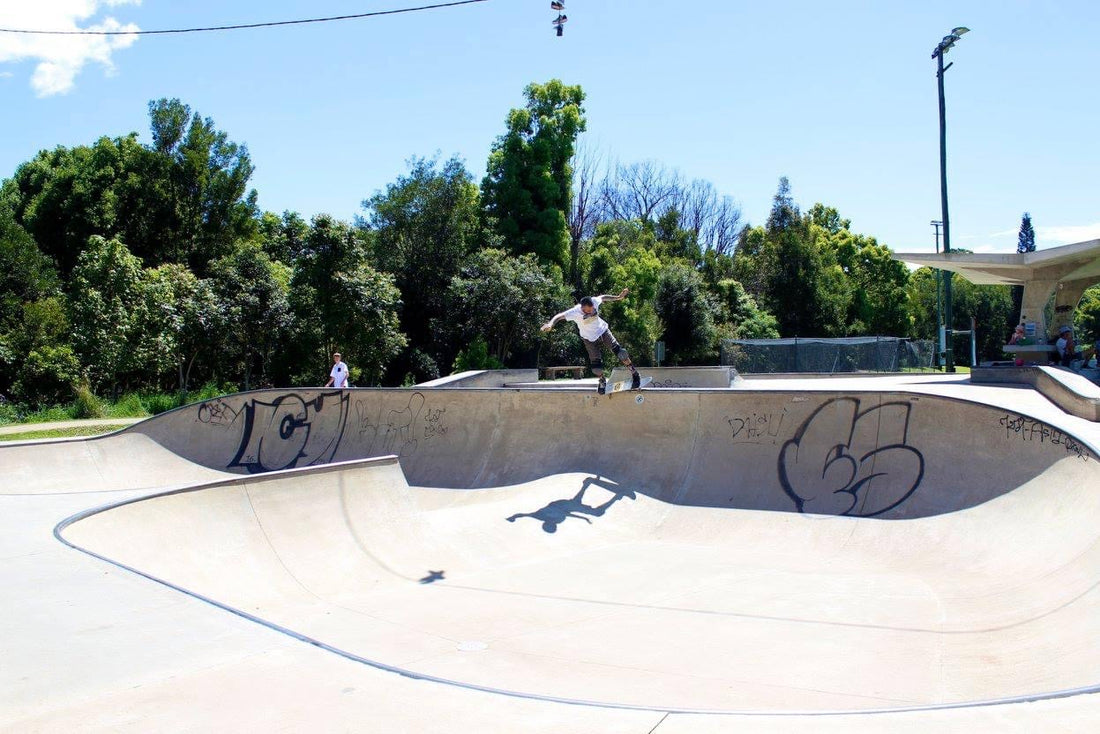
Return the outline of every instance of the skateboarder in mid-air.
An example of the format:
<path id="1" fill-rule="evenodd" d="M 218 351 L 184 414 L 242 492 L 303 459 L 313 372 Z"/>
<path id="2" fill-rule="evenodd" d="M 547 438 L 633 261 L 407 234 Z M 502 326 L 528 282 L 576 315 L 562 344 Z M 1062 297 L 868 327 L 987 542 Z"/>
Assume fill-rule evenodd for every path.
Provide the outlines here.
<path id="1" fill-rule="evenodd" d="M 604 394 L 606 387 L 601 347 L 605 346 L 632 372 L 631 389 L 638 389 L 641 383 L 641 377 L 632 363 L 627 352 L 617 341 L 610 330 L 608 325 L 599 315 L 599 306 L 604 302 L 618 301 L 625 298 L 630 290 L 624 288 L 618 295 L 604 295 L 582 298 L 576 306 L 557 314 L 540 328 L 544 332 L 551 330 L 556 323 L 562 320 L 570 320 L 576 324 L 588 355 L 593 373 L 599 378 L 599 393 Z"/>

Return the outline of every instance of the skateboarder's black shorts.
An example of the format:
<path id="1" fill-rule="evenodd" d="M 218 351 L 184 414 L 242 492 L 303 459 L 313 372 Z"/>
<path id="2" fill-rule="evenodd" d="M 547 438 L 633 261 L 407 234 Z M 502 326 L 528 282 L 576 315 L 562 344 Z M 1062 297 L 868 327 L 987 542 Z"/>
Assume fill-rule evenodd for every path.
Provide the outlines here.
<path id="1" fill-rule="evenodd" d="M 615 338 L 609 329 L 594 341 L 590 341 L 582 338 L 585 347 L 590 361 L 593 373 L 600 377 L 603 372 L 603 363 L 601 346 L 606 346 L 622 363 L 630 358 L 626 349 L 621 346 Z"/>

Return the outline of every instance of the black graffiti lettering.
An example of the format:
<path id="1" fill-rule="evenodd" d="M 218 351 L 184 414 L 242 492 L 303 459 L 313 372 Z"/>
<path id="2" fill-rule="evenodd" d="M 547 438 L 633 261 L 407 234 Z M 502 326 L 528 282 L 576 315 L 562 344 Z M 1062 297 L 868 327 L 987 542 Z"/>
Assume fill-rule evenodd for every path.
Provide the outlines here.
<path id="1" fill-rule="evenodd" d="M 782 427 L 787 412 L 785 408 L 781 413 L 752 413 L 745 416 L 725 417 L 731 429 L 731 438 L 734 443 L 776 443 L 776 439 L 781 435 Z"/>
<path id="2" fill-rule="evenodd" d="M 423 436 L 426 440 L 439 436 L 440 437 L 446 435 L 448 428 L 443 422 L 443 418 L 446 408 L 433 409 L 429 408 L 426 412 Z"/>
<path id="3" fill-rule="evenodd" d="M 242 411 L 236 409 L 222 398 L 205 402 L 199 405 L 197 413 L 197 420 L 202 423 L 218 426 L 227 427 L 233 424 Z"/>
<path id="4" fill-rule="evenodd" d="M 685 383 L 676 382 L 670 379 L 663 380 L 663 381 L 654 379 L 649 386 L 651 388 L 687 388 L 692 385 Z"/>
<path id="5" fill-rule="evenodd" d="M 999 424 L 1005 428 L 1005 435 L 1007 440 L 1014 441 L 1046 443 L 1064 448 L 1067 453 L 1084 461 L 1088 461 L 1092 455 L 1090 451 L 1073 437 L 1056 428 L 1037 420 L 1019 415 L 1006 414 L 999 419 Z"/>
<path id="6" fill-rule="evenodd" d="M 908 444 L 908 429 L 912 404 L 905 402 L 883 403 L 862 411 L 860 398 L 847 397 L 829 400 L 814 411 L 803 423 L 792 438 L 783 445 L 778 458 L 778 473 L 781 486 L 800 512 L 871 517 L 890 511 L 905 502 L 919 487 L 923 477 L 924 457 L 918 449 Z"/>
<path id="7" fill-rule="evenodd" d="M 253 398 L 234 414 L 233 421 L 239 414 L 245 417 L 240 446 L 233 460 L 228 464 L 229 468 L 241 467 L 251 474 L 303 466 L 312 466 L 331 462 L 342 440 L 348 413 L 348 394 L 342 391 L 330 391 L 308 398 L 292 393 L 280 395 L 270 402 Z"/>

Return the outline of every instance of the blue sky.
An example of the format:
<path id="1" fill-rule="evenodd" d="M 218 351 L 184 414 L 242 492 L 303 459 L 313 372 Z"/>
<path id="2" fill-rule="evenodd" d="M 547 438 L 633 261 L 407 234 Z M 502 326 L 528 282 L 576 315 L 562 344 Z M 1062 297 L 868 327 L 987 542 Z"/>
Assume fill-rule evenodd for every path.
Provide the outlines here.
<path id="1" fill-rule="evenodd" d="M 585 144 L 625 163 L 649 159 L 711 183 L 738 202 L 748 223 L 763 224 L 781 175 L 789 178 L 794 198 L 804 209 L 819 201 L 835 207 L 860 231 L 901 252 L 933 249 L 931 220 L 940 218 L 937 101 L 933 48 L 954 25 L 972 29 L 947 56 L 948 171 L 953 246 L 983 252 L 1014 251 L 1021 214 L 1031 212 L 1040 248 L 1100 237 L 1100 104 L 1094 79 L 1100 67 L 1100 6 L 1083 0 L 1042 1 L 811 2 L 567 0 L 569 20 L 563 38 L 554 37 L 549 0 L 488 0 L 461 7 L 344 22 L 215 33 L 99 39 L 0 35 L 0 179 L 38 151 L 136 131 L 148 143 L 147 102 L 177 96 L 251 151 L 261 208 L 353 218 L 364 200 L 406 171 L 410 156 L 459 155 L 479 181 L 491 146 L 527 83 L 557 78 L 587 91 Z M 0 6 L 0 27 L 157 29 L 286 20 L 412 7 L 432 0 L 338 0 L 239 2 L 144 0 L 5 0 Z"/>

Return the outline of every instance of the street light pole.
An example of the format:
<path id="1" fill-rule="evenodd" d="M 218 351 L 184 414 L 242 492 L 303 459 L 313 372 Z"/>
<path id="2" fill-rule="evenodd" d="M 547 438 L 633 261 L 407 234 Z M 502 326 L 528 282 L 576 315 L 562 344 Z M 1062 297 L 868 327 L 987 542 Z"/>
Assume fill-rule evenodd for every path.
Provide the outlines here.
<path id="1" fill-rule="evenodd" d="M 944 251 L 945 255 L 950 252 L 950 236 L 946 168 L 946 135 L 945 112 L 944 73 L 952 64 L 944 65 L 943 56 L 968 29 L 964 27 L 955 27 L 938 45 L 932 55 L 937 61 L 938 98 L 939 102 L 940 162 L 941 203 Z M 945 365 L 945 371 L 951 373 L 955 372 L 952 325 L 953 312 L 952 305 L 952 274 L 949 270 L 944 278 Z"/>
<path id="2" fill-rule="evenodd" d="M 939 349 L 941 343 L 940 336 L 940 331 L 943 325 L 941 283 L 944 271 L 938 268 L 934 270 L 936 290 L 936 310 L 937 326 L 934 337 L 937 348 L 936 351 L 936 363 L 937 367 L 941 366 L 941 359 L 942 355 Z M 933 220 L 929 223 L 935 228 L 935 250 L 937 254 L 940 252 L 940 229 L 943 223 L 937 220 Z"/>

